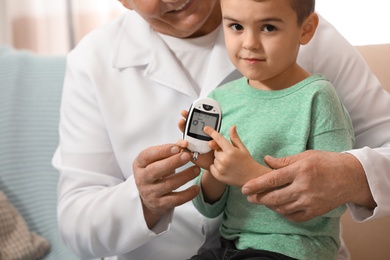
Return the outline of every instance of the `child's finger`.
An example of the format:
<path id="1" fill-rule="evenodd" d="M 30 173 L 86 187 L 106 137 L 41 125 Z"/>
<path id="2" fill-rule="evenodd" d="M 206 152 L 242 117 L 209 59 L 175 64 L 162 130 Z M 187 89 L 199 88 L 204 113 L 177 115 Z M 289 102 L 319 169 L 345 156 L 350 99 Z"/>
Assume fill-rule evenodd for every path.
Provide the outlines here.
<path id="1" fill-rule="evenodd" d="M 182 109 L 181 114 L 183 118 L 180 119 L 178 123 L 178 126 L 181 132 L 184 133 L 186 121 L 186 118 L 188 114 L 188 111 L 187 110 L 183 110 Z"/>
<path id="2" fill-rule="evenodd" d="M 183 118 L 179 120 L 178 125 L 179 128 L 182 133 L 184 133 L 185 127 L 186 122 L 184 118 Z"/>
<path id="3" fill-rule="evenodd" d="M 220 150 L 221 148 L 219 146 L 216 141 L 212 140 L 208 142 L 209 147 L 213 150 Z"/>
<path id="4" fill-rule="evenodd" d="M 188 111 L 187 110 L 183 110 L 182 109 L 181 114 L 183 117 L 183 118 L 187 118 L 188 114 Z"/>
<path id="5" fill-rule="evenodd" d="M 241 140 L 237 132 L 237 130 L 236 126 L 232 126 L 230 130 L 230 138 L 232 145 L 240 149 L 246 149 L 246 147 Z"/>
<path id="6" fill-rule="evenodd" d="M 208 135 L 216 142 L 219 147 L 223 150 L 229 149 L 231 147 L 231 143 L 227 140 L 218 132 L 211 127 L 209 126 L 205 126 L 203 130 Z"/>

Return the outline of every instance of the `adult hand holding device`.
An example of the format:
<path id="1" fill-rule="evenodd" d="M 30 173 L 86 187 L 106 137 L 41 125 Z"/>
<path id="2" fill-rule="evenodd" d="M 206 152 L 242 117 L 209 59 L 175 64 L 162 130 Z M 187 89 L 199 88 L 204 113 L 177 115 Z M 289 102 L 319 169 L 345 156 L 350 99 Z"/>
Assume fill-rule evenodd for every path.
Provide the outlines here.
<path id="1" fill-rule="evenodd" d="M 199 167 L 195 166 L 190 167 L 182 171 L 175 173 L 176 169 L 188 163 L 192 157 L 187 153 L 182 153 L 177 145 L 169 144 L 151 147 L 142 151 L 135 159 L 133 165 L 134 177 L 139 191 L 139 195 L 143 203 L 144 217 L 149 228 L 152 229 L 161 218 L 165 214 L 176 207 L 185 203 L 193 199 L 199 192 L 199 186 L 194 185 L 182 191 L 175 191 L 177 189 L 198 176 L 200 172 Z"/>

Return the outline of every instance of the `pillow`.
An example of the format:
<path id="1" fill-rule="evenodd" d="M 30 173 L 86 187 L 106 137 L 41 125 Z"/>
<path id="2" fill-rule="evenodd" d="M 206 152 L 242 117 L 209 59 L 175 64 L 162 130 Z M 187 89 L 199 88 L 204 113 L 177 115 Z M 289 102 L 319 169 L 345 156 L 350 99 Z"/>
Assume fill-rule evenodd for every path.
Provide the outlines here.
<path id="1" fill-rule="evenodd" d="M 22 217 L 14 206 L 10 204 L 5 194 L 0 191 L 0 259 L 5 260 L 32 260 L 39 259 L 45 255 L 50 249 L 50 245 L 48 241 L 34 232 L 30 232 L 27 225 Z"/>

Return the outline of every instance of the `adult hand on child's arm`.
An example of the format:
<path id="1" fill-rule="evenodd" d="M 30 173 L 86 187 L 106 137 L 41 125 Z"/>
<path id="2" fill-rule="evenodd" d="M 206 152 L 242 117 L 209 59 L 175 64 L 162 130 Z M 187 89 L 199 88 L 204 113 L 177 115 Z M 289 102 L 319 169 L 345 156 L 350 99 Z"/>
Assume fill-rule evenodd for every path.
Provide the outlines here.
<path id="1" fill-rule="evenodd" d="M 215 178 L 221 182 L 226 184 L 240 187 L 250 180 L 268 172 L 272 171 L 272 169 L 262 165 L 255 161 L 241 140 L 234 125 L 230 130 L 230 135 L 231 143 L 219 133 L 210 127 L 206 126 L 204 129 L 205 133 L 214 139 L 209 144 L 211 148 L 215 150 L 214 153 L 215 158 L 214 163 L 210 167 L 210 171 Z"/>
<path id="2" fill-rule="evenodd" d="M 271 173 L 263 175 L 246 183 L 242 189 L 243 194 L 247 195 L 250 202 L 264 205 L 277 212 L 283 215 L 288 219 L 298 222 L 307 221 L 324 214 L 334 209 L 343 204 L 351 202 L 369 208 L 374 208 L 376 204 L 372 196 L 365 174 L 364 170 L 360 163 L 353 155 L 346 153 L 340 153 L 310 150 L 291 156 L 277 159 L 267 156 L 264 161 L 271 167 L 278 169 Z"/>

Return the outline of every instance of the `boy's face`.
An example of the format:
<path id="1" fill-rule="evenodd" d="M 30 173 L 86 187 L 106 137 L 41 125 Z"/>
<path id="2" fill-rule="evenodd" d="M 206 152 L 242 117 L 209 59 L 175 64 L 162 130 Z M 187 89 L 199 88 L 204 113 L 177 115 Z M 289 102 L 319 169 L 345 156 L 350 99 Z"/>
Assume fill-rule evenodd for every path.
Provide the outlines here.
<path id="1" fill-rule="evenodd" d="M 257 81 L 265 83 L 270 82 L 280 82 L 274 80 L 283 78 L 290 69 L 296 67 L 296 59 L 301 41 L 302 30 L 297 21 L 297 15 L 290 5 L 289 0 L 221 0 L 222 11 L 226 45 L 229 56 L 231 61 L 243 75 L 249 79 L 250 85 L 255 87 Z"/>
<path id="2" fill-rule="evenodd" d="M 219 0 L 119 0 L 126 8 L 136 11 L 140 15 L 158 32 L 180 38 L 193 37 L 201 36 L 211 32 L 221 23 L 221 14 Z"/>

